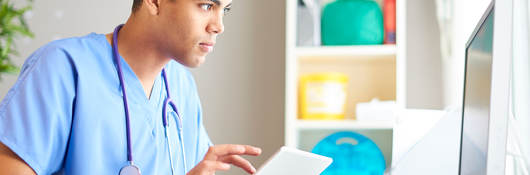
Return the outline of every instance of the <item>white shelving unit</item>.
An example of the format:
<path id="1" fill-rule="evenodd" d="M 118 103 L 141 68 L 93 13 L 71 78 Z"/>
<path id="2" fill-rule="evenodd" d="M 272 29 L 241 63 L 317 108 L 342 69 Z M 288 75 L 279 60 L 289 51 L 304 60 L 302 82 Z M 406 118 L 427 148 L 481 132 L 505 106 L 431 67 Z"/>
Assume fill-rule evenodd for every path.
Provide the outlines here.
<path id="1" fill-rule="evenodd" d="M 341 121 L 343 120 L 323 121 L 300 120 L 297 120 L 294 127 L 298 130 L 312 130 L 325 129 L 329 130 L 342 129 L 347 129 L 345 130 L 352 129 L 392 129 L 393 127 L 393 121 L 365 121 L 347 120 Z"/>
<path id="2" fill-rule="evenodd" d="M 364 45 L 360 46 L 333 46 L 311 47 L 295 47 L 296 57 L 315 56 L 355 56 L 378 56 L 376 57 L 385 56 L 396 56 L 396 45 Z"/>
<path id="3" fill-rule="evenodd" d="M 392 139 L 393 121 L 361 121 L 355 120 L 355 104 L 362 102 L 369 102 L 373 97 L 382 100 L 395 100 L 400 107 L 404 105 L 405 97 L 405 69 L 406 61 L 403 55 L 405 48 L 400 42 L 400 38 L 404 38 L 404 32 L 397 32 L 398 43 L 394 45 L 336 46 L 327 46 L 303 47 L 297 46 L 297 18 L 298 0 L 286 0 L 286 68 L 285 145 L 309 151 L 323 138 L 337 131 L 353 131 L 366 136 L 376 143 L 383 152 L 388 168 L 392 159 Z M 346 107 L 346 119 L 333 121 L 311 120 L 303 120 L 298 118 L 298 77 L 303 74 L 317 72 L 329 72 L 331 71 L 344 73 L 349 76 Z M 405 20 L 400 18 L 400 9 L 403 5 L 403 0 L 396 0 L 397 10 L 397 31 L 402 30 L 400 26 Z"/>

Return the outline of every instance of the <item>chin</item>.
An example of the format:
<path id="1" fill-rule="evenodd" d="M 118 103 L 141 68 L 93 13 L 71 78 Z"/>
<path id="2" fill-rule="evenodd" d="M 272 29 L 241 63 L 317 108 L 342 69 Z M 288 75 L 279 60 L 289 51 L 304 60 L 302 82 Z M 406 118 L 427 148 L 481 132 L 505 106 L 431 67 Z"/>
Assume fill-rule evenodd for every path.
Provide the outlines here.
<path id="1" fill-rule="evenodd" d="M 201 57 L 196 57 L 186 60 L 178 60 L 176 61 L 183 65 L 190 68 L 196 68 L 200 66 L 205 61 L 205 57 L 203 56 L 199 56 Z"/>

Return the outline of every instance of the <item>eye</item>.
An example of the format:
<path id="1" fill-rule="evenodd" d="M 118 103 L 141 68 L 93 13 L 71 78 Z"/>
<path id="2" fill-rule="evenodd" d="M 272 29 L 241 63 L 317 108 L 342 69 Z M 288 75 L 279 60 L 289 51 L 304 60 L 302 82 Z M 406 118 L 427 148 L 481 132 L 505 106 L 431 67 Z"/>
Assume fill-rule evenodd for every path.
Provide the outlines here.
<path id="1" fill-rule="evenodd" d="M 229 11 L 230 13 L 231 7 L 226 7 L 228 8 L 224 8 L 224 14 L 227 14 Z"/>
<path id="2" fill-rule="evenodd" d="M 201 8 L 206 11 L 209 11 L 211 9 L 213 5 L 211 4 L 201 4 L 200 7 Z"/>

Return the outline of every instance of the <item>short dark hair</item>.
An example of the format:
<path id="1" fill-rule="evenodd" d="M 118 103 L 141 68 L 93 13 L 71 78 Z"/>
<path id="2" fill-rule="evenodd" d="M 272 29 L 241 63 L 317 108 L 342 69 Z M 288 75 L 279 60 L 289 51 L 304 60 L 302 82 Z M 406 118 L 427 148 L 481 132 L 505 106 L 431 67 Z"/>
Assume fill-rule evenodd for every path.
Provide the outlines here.
<path id="1" fill-rule="evenodd" d="M 133 13 L 137 11 L 140 7 L 142 2 L 142 0 L 133 0 L 132 11 Z"/>

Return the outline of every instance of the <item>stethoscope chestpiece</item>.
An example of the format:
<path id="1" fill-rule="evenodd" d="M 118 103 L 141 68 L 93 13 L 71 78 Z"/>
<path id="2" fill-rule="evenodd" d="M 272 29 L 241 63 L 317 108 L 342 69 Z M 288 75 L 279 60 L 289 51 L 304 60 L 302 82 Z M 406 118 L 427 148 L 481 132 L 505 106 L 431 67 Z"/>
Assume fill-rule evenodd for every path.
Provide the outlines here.
<path id="1" fill-rule="evenodd" d="M 123 167 L 120 171 L 119 175 L 141 175 L 140 169 L 132 163 L 128 165 Z"/>

